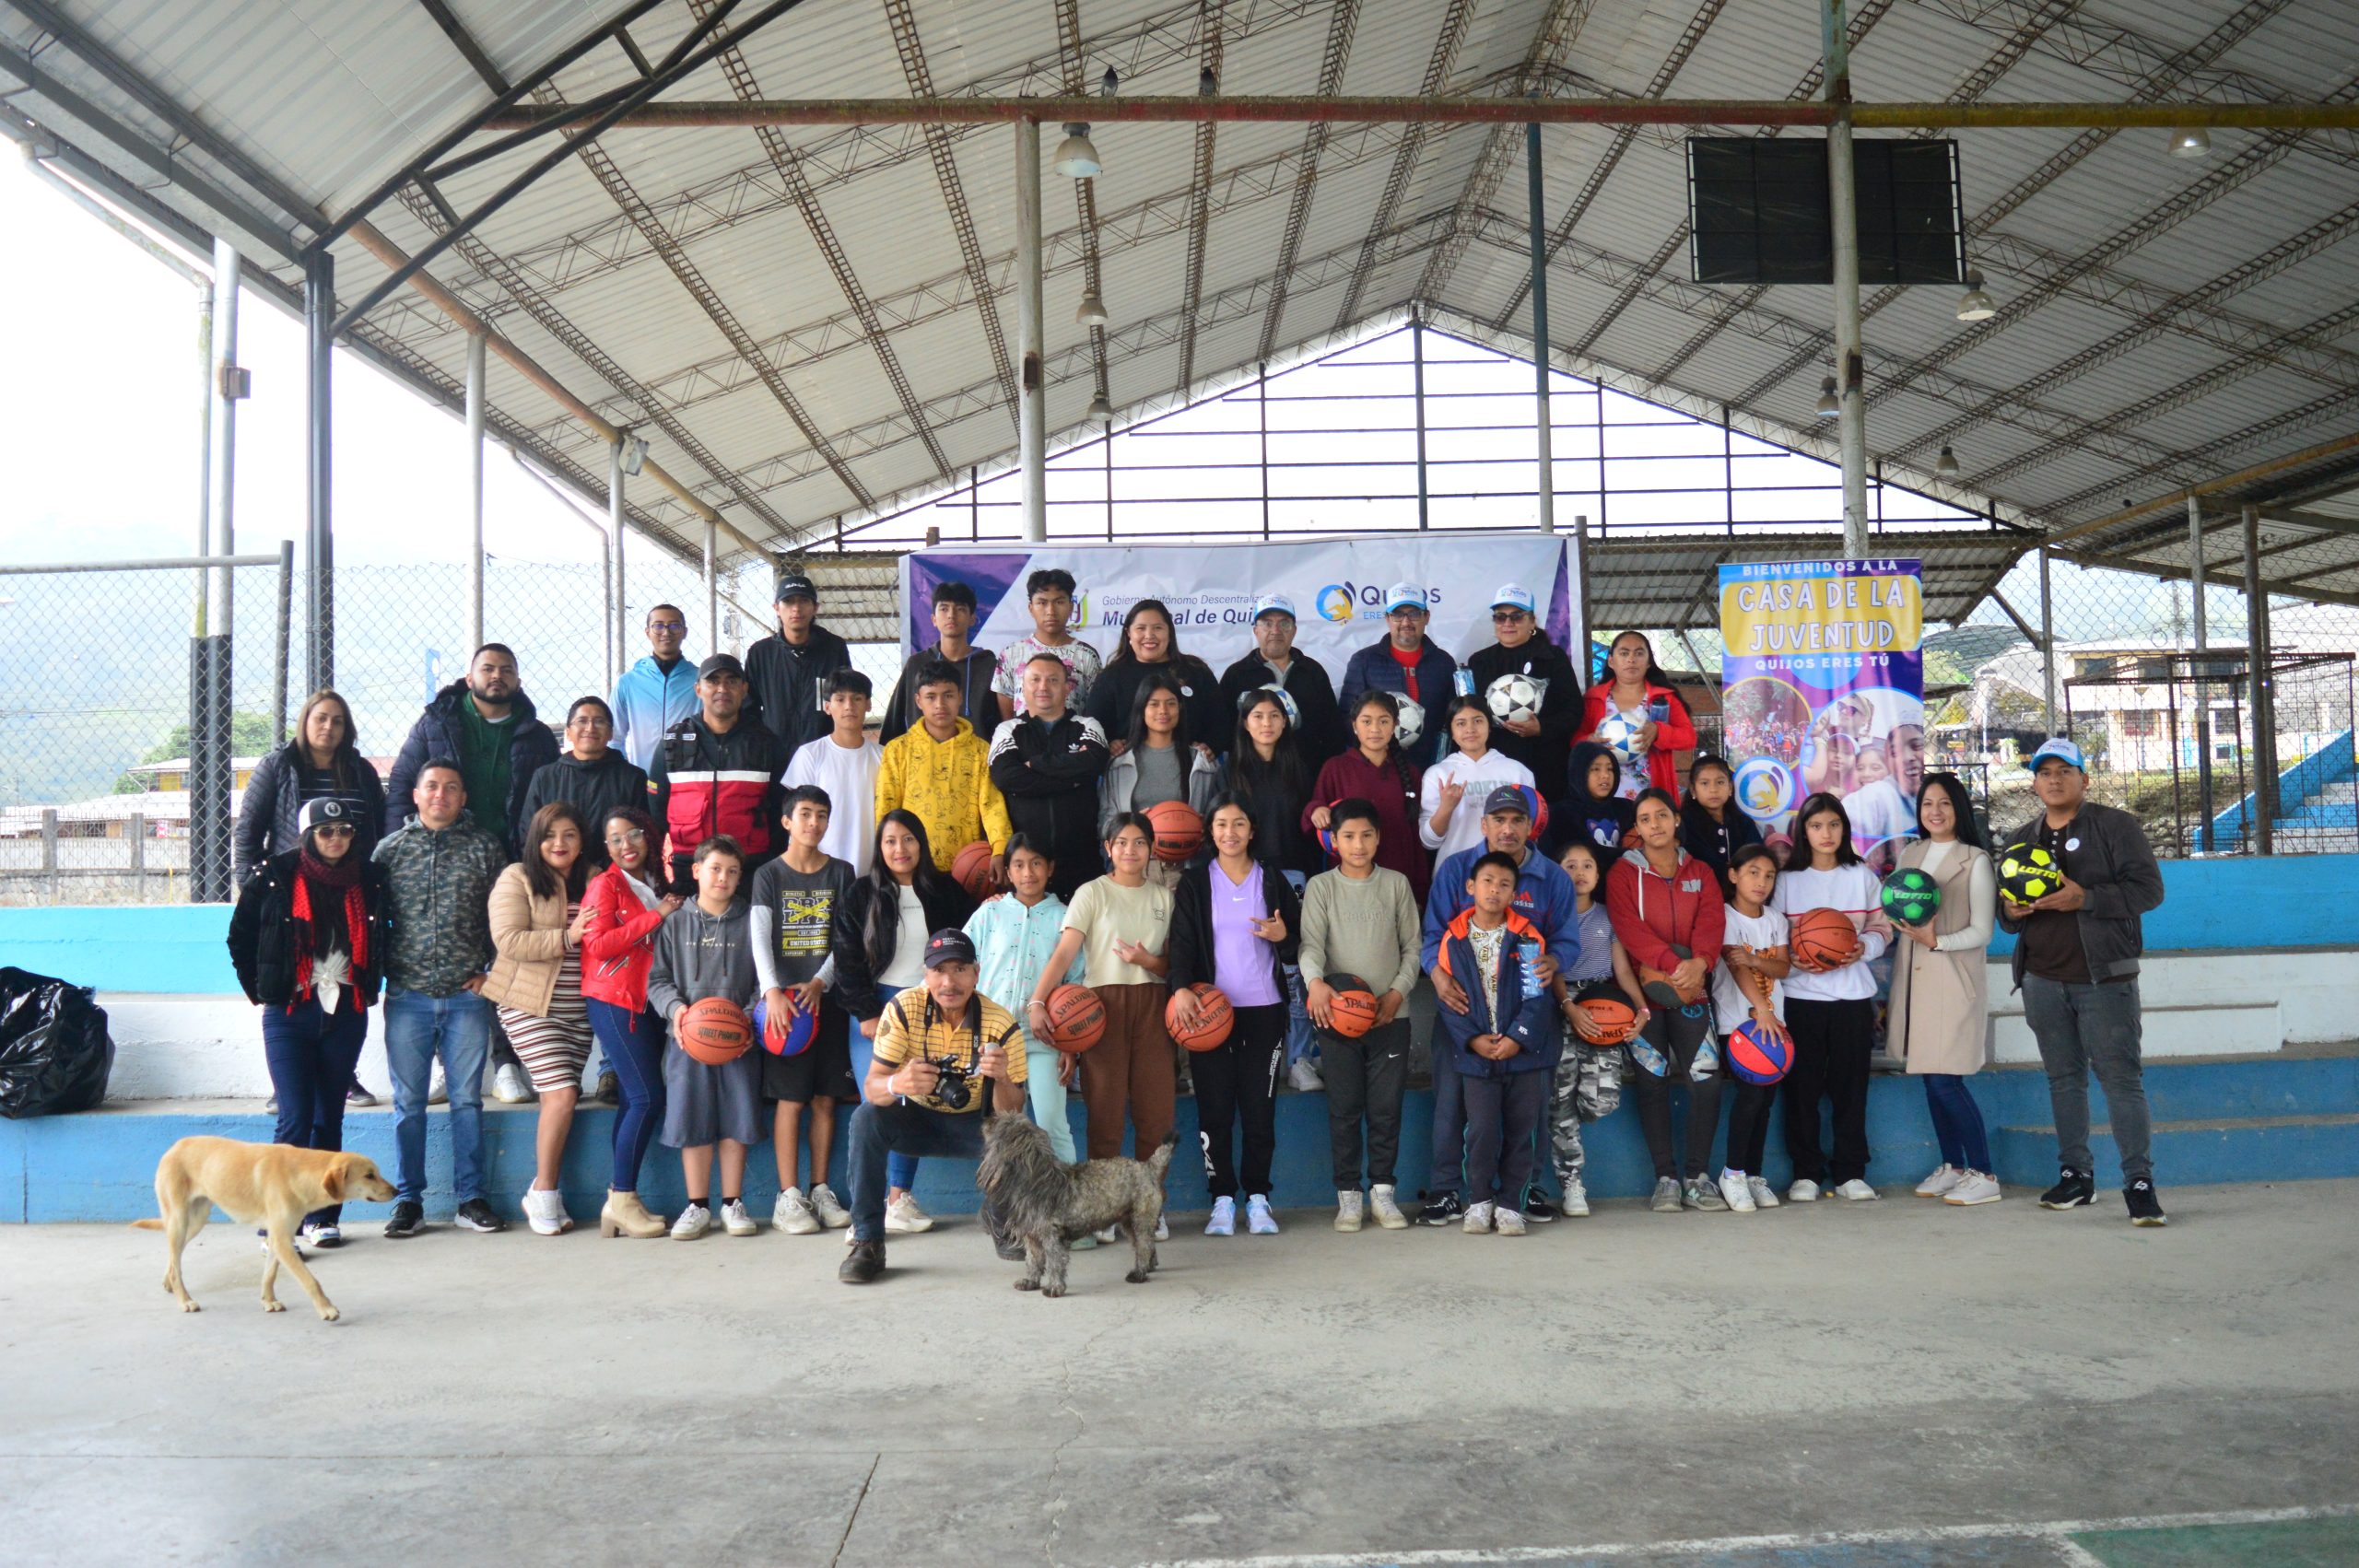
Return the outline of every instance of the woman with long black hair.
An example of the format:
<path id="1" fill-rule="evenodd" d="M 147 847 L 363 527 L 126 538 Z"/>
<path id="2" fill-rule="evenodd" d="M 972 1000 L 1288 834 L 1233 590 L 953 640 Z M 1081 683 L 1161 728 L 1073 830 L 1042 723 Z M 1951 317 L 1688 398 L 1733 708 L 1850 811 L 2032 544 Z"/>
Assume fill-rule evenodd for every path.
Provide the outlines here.
<path id="1" fill-rule="evenodd" d="M 1285 871 L 1305 878 L 1324 869 L 1326 857 L 1314 837 L 1303 831 L 1300 820 L 1314 783 L 1313 772 L 1301 749 L 1293 710 L 1285 696 L 1272 686 L 1250 690 L 1240 702 L 1238 720 L 1223 772 L 1225 790 L 1245 802 L 1257 826 L 1257 851 Z"/>
<path id="2" fill-rule="evenodd" d="M 1900 854 L 1899 868 L 1923 871 L 1941 890 L 1934 918 L 1918 926 L 1894 922 L 1897 942 L 1886 1020 L 1886 1050 L 1924 1082 L 1929 1109 L 1942 1153 L 1942 1164 L 1915 1188 L 1917 1194 L 1963 1207 L 2000 1200 L 1985 1123 L 1966 1081 L 1988 1061 L 1987 951 L 1998 911 L 1993 862 L 1962 780 L 1953 772 L 1927 774 L 1917 796 L 1917 819 L 1923 837 L 1910 841 Z"/>
<path id="3" fill-rule="evenodd" d="M 1140 683 L 1149 673 L 1161 673 L 1174 681 L 1187 710 L 1188 731 L 1193 736 L 1205 739 L 1220 734 L 1225 719 L 1216 676 L 1202 660 L 1180 651 L 1174 618 L 1162 600 L 1142 598 L 1124 615 L 1120 645 L 1105 664 L 1080 711 L 1097 721 L 1118 755 L 1123 746 L 1121 739 L 1135 706 Z"/>
<path id="4" fill-rule="evenodd" d="M 581 984 L 581 945 L 587 919 L 581 908 L 590 872 L 586 824 L 574 805 L 559 800 L 538 808 L 522 835 L 522 858 L 502 870 L 488 896 L 488 927 L 496 955 L 479 993 L 496 1006 L 499 1022 L 533 1082 L 539 1103 L 535 1175 L 521 1201 L 534 1233 L 556 1236 L 571 1227 L 558 1186 L 562 1157 L 593 1036 Z"/>
<path id="5" fill-rule="evenodd" d="M 1100 810 L 1100 839 L 1109 837 L 1111 825 L 1120 816 L 1172 802 L 1187 803 L 1202 816 L 1221 787 L 1221 775 L 1210 747 L 1191 733 L 1190 707 L 1178 679 L 1159 670 L 1150 670 L 1137 683 L 1121 750 L 1113 756 L 1105 778 Z M 1157 860 L 1151 871 L 1168 887 L 1176 882 L 1178 868 Z"/>
<path id="6" fill-rule="evenodd" d="M 582 896 L 581 988 L 592 1030 L 617 1078 L 621 1107 L 614 1126 L 609 1191 L 600 1217 L 600 1236 L 661 1237 L 668 1232 L 668 1222 L 646 1210 L 636 1190 L 647 1150 L 662 1129 L 666 1096 L 662 1071 L 667 1025 L 647 1002 L 655 937 L 664 919 L 687 901 L 668 885 L 652 817 L 636 806 L 612 809 L 598 826 L 608 864 L 588 883 Z"/>
<path id="7" fill-rule="evenodd" d="M 1607 718 L 1617 715 L 1632 728 L 1627 748 L 1614 752 L 1624 775 L 1619 793 L 1633 802 L 1644 788 L 1660 788 L 1672 797 L 1675 809 L 1679 792 L 1675 753 L 1696 746 L 1696 732 L 1688 710 L 1656 661 L 1650 640 L 1641 632 L 1631 630 L 1619 633 L 1608 646 L 1605 678 L 1589 689 L 1575 742 L 1594 739 Z M 1578 791 L 1581 780 L 1570 780 Z"/>
<path id="8" fill-rule="evenodd" d="M 1867 1102 L 1874 1039 L 1876 979 L 1870 966 L 1890 941 L 1890 924 L 1881 909 L 1879 879 L 1862 861 L 1855 847 L 1849 819 L 1839 797 L 1823 791 L 1806 798 L 1795 817 L 1797 838 L 1791 860 L 1777 880 L 1773 907 L 1791 922 L 1810 910 L 1832 909 L 1845 916 L 1854 928 L 1855 942 L 1848 954 L 1830 960 L 1797 951 L 1784 983 L 1787 1025 L 1793 1043 L 1792 1064 L 1781 1086 L 1787 1146 L 1793 1171 L 1788 1200 L 1807 1203 L 1829 1193 L 1857 1202 L 1878 1197 L 1864 1176 L 1869 1161 Z M 1821 1151 L 1821 1101 L 1832 1101 L 1832 1155 Z"/>

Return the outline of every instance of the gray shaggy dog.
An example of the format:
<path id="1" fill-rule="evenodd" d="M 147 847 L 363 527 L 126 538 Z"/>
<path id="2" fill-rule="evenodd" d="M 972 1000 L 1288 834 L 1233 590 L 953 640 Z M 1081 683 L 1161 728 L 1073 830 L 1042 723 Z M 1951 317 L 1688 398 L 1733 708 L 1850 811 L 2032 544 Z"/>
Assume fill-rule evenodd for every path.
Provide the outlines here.
<path id="1" fill-rule="evenodd" d="M 1058 1298 L 1066 1293 L 1071 1242 L 1115 1223 L 1129 1231 L 1134 1265 L 1125 1277 L 1130 1283 L 1144 1283 L 1157 1264 L 1154 1234 L 1164 1207 L 1164 1182 L 1178 1140 L 1169 1134 L 1146 1162 L 1118 1158 L 1067 1164 L 1057 1158 L 1045 1132 L 1023 1115 L 995 1115 L 988 1122 L 977 1181 L 1000 1223 L 1002 1235 L 1023 1245 L 1027 1270 L 1015 1288 Z"/>

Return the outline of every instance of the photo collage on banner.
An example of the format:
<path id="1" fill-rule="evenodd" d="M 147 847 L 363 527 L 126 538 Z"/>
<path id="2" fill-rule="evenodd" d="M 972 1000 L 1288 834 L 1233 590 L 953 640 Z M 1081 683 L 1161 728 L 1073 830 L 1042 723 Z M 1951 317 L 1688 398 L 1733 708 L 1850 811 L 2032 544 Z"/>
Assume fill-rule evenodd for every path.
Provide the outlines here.
<path id="1" fill-rule="evenodd" d="M 1857 848 L 1879 875 L 1891 870 L 1902 843 L 1916 832 L 1915 800 L 1924 774 L 1921 563 L 1913 559 L 1727 564 L 1719 568 L 1723 743 L 1734 768 L 1737 802 L 1761 827 L 1765 839 L 1784 855 L 1791 845 L 1793 813 L 1807 796 L 1824 790 L 1843 798 Z"/>

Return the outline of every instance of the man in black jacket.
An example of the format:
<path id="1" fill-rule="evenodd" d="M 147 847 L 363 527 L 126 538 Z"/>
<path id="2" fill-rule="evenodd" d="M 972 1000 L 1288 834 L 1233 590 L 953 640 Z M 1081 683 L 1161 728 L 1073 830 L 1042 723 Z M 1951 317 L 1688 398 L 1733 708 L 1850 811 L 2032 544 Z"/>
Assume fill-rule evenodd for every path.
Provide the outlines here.
<path id="1" fill-rule="evenodd" d="M 1245 695 L 1262 687 L 1275 687 L 1291 698 L 1299 716 L 1296 743 L 1314 778 L 1322 765 L 1351 743 L 1338 709 L 1332 680 L 1319 661 L 1293 648 L 1297 625 L 1294 603 L 1284 595 L 1268 594 L 1256 601 L 1251 628 L 1256 649 L 1228 667 L 1219 679 L 1224 715 L 1231 727 L 1221 735 L 1199 737 L 1225 754 L 1234 742 L 1234 726 Z"/>
<path id="2" fill-rule="evenodd" d="M 1537 621 L 1535 598 L 1529 589 L 1508 583 L 1495 591 L 1491 611 L 1496 641 L 1467 660 L 1474 694 L 1486 699 L 1493 683 L 1508 673 L 1529 676 L 1543 691 L 1536 719 L 1509 720 L 1493 714 L 1492 748 L 1527 767 L 1543 790 L 1553 790 L 1565 777 L 1568 746 L 1583 710 L 1583 688 L 1567 655 L 1555 645 Z"/>
<path id="3" fill-rule="evenodd" d="M 412 796 L 421 768 L 431 757 L 449 757 L 459 763 L 474 821 L 499 839 L 509 859 L 517 858 L 523 804 L 534 772 L 558 757 L 557 739 L 521 688 L 516 656 L 505 644 L 488 643 L 474 652 L 465 678 L 442 688 L 426 708 L 399 750 L 385 789 L 385 836 L 398 830 L 412 811 Z"/>
<path id="4" fill-rule="evenodd" d="M 887 744 L 919 722 L 916 696 L 918 673 L 936 661 L 948 664 L 959 676 L 961 717 L 968 720 L 977 735 L 992 735 L 1000 721 L 998 696 L 993 688 L 998 656 L 976 647 L 969 638 L 977 618 L 977 600 L 971 586 L 947 579 L 934 586 L 931 615 L 938 643 L 917 651 L 907 661 L 884 712 L 879 744 Z"/>
<path id="5" fill-rule="evenodd" d="M 2166 1223 L 2152 1176 L 2149 1112 L 2142 1081 L 2141 1006 L 2138 981 L 2142 942 L 2142 915 L 2162 904 L 2165 891 L 2156 860 L 2140 823 L 2131 813 L 2086 801 L 2086 759 L 2074 742 L 2053 737 L 2034 752 L 2034 789 L 2045 810 L 2006 842 L 2047 850 L 2056 863 L 2061 883 L 2025 906 L 2010 896 L 2001 852 L 2001 924 L 2019 935 L 2011 964 L 2048 1075 L 2060 1150 L 2060 1180 L 2040 1199 L 2043 1208 L 2069 1209 L 2093 1202 L 2095 1192 L 2087 1080 L 2092 1070 L 2104 1090 L 2123 1175 L 2125 1204 L 2133 1225 L 2160 1226 Z"/>
<path id="6" fill-rule="evenodd" d="M 817 624 L 817 592 L 810 578 L 791 568 L 778 578 L 774 597 L 780 632 L 757 639 L 747 651 L 745 665 L 751 713 L 783 742 L 789 758 L 805 743 L 831 731 L 832 722 L 823 708 L 827 678 L 852 664 L 848 646 L 840 637 Z"/>
<path id="7" fill-rule="evenodd" d="M 999 725 L 990 753 L 990 777 L 1004 797 L 1015 829 L 1050 846 L 1055 863 L 1050 889 L 1065 900 L 1100 873 L 1101 860 L 1097 831 L 1097 791 L 1110 761 L 1105 735 L 1095 720 L 1065 711 L 1071 682 L 1069 669 L 1056 654 L 1042 652 L 1027 662 L 1022 675 L 1025 713 Z"/>

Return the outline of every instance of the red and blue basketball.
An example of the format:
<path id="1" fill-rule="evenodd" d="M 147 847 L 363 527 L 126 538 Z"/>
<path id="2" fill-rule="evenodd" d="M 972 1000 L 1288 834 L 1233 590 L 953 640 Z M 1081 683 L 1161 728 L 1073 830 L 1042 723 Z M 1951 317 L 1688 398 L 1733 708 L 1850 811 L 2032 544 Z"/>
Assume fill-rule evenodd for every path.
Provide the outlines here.
<path id="1" fill-rule="evenodd" d="M 1726 1058 L 1731 1068 L 1743 1082 L 1761 1085 L 1777 1084 L 1786 1076 L 1792 1059 L 1789 1040 L 1748 1019 L 1732 1031 L 1727 1042 Z"/>
<path id="2" fill-rule="evenodd" d="M 767 1004 L 765 1000 L 757 1002 L 752 1013 L 752 1020 L 757 1036 L 766 1049 L 781 1058 L 797 1057 L 809 1048 L 816 1036 L 817 1019 L 816 1010 L 790 1006 L 783 1037 L 773 1036 L 767 1024 Z"/>

